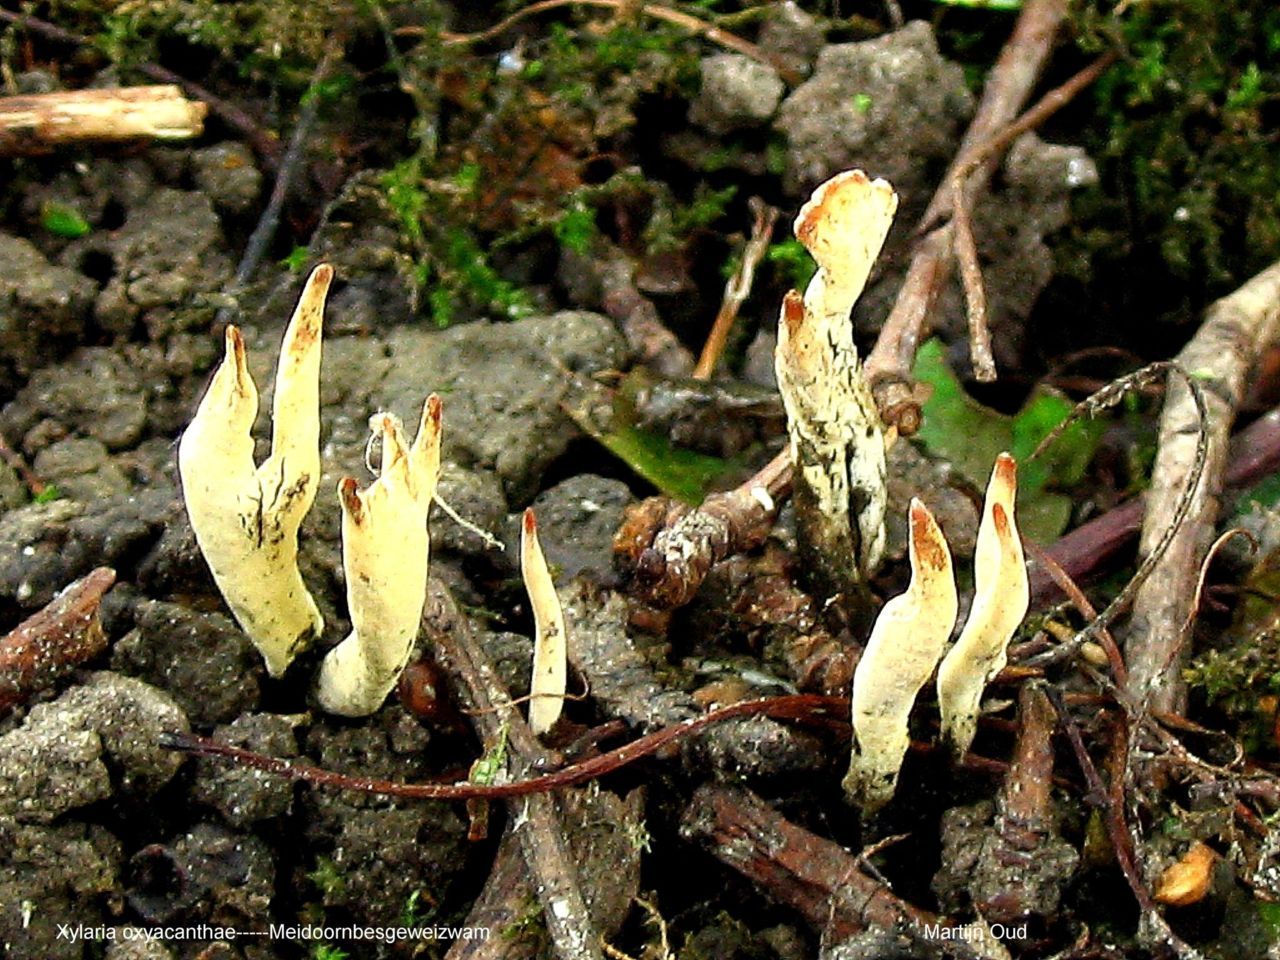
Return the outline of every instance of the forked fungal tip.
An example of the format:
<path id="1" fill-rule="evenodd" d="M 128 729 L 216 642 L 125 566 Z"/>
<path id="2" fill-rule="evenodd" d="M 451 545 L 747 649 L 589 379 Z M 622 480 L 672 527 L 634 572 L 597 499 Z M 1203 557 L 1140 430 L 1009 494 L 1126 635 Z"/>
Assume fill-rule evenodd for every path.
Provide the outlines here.
<path id="1" fill-rule="evenodd" d="M 427 417 L 435 427 L 439 428 L 442 418 L 442 401 L 438 394 L 433 393 L 428 396 L 426 403 L 426 407 Z"/>
<path id="2" fill-rule="evenodd" d="M 315 267 L 311 275 L 310 280 L 312 283 L 326 287 L 331 283 L 334 275 L 334 270 L 331 264 L 321 263 Z"/>
<path id="3" fill-rule="evenodd" d="M 537 530 L 537 524 L 535 515 L 532 508 L 526 508 L 523 514 L 523 529 L 525 534 L 531 536 L 536 534 Z"/>

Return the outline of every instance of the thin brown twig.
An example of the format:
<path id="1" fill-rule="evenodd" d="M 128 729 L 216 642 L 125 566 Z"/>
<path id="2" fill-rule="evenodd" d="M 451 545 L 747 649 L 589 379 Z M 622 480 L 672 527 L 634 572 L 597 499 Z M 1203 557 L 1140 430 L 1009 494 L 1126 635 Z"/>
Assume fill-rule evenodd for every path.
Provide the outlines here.
<path id="1" fill-rule="evenodd" d="M 272 757 L 207 738 L 177 733 L 165 734 L 163 745 L 199 756 L 225 758 L 240 765 L 297 781 L 403 799 L 436 800 L 503 799 L 528 796 L 582 783 L 604 776 L 728 719 L 758 715 L 790 720 L 847 719 L 848 698 L 803 694 L 740 702 L 722 707 L 694 719 L 670 725 L 613 750 L 589 758 L 556 771 L 500 784 L 454 783 L 408 783 L 342 774 L 295 761 Z"/>
<path id="2" fill-rule="evenodd" d="M 1092 519 L 1066 534 L 1045 550 L 1076 582 L 1086 578 L 1112 560 L 1140 531 L 1144 506 L 1144 496 L 1138 496 Z M 1230 458 L 1224 478 L 1225 488 L 1239 490 L 1280 469 L 1280 407 L 1256 420 L 1233 437 L 1230 446 Z M 1045 569 L 1036 563 L 1030 571 L 1033 604 L 1042 603 L 1052 598 L 1055 586 Z"/>
<path id="3" fill-rule="evenodd" d="M 974 193 L 969 187 L 969 178 L 980 166 L 1006 149 L 1021 135 L 1039 126 L 1097 79 L 1118 57 L 1118 52 L 1113 50 L 1105 53 L 1059 86 L 1048 92 L 1033 106 L 987 140 L 971 148 L 961 162 L 955 164 L 948 180 L 951 203 L 951 222 L 954 253 L 959 266 L 966 301 L 970 334 L 971 358 L 975 379 L 981 382 L 994 381 L 997 377 L 988 324 L 986 295 L 972 223 L 972 208 Z"/>
<path id="4" fill-rule="evenodd" d="M 949 278 L 953 260 L 952 224 L 948 222 L 929 230 L 918 242 L 897 298 L 866 361 L 866 372 L 883 418 L 905 435 L 918 428 L 919 406 L 911 374 L 917 349 L 925 336 L 938 294 Z M 922 222 L 925 229 L 950 213 L 951 195 L 950 188 L 951 172 L 965 162 L 968 151 L 990 139 L 1017 116 L 1049 58 L 1056 35 L 1067 14 L 1065 0 L 1029 0 L 1022 7 L 1012 33 L 988 75 L 981 101 L 946 176 L 933 196 Z M 968 179 L 969 194 L 976 196 L 984 187 L 995 167 L 989 157 Z"/>
<path id="5" fill-rule="evenodd" d="M 554 760 L 510 701 L 510 695 L 446 587 L 432 583 L 422 621 L 437 659 L 459 682 L 463 696 L 477 712 L 472 717 L 486 744 L 507 737 L 510 771 L 518 776 L 534 769 L 546 769 Z M 542 905 L 546 927 L 559 960 L 603 960 L 575 863 L 570 855 L 562 812 L 548 795 L 530 795 L 519 809 L 511 806 L 510 813 L 525 820 L 517 834 L 532 891 Z M 489 711 L 504 704 L 506 708 L 497 714 Z"/>
<path id="6" fill-rule="evenodd" d="M 1097 611 L 1080 588 L 1070 576 L 1047 552 L 1032 541 L 1024 540 L 1024 546 L 1037 562 L 1041 564 L 1055 583 L 1071 601 L 1087 622 L 1097 618 Z M 1122 688 L 1127 682 L 1128 672 L 1118 646 L 1109 630 L 1104 627 L 1096 635 L 1107 656 L 1114 682 Z M 1044 659 L 1038 663 L 1044 664 Z"/>
<path id="7" fill-rule="evenodd" d="M 721 46 L 776 69 L 784 81 L 794 86 L 804 78 L 785 62 L 754 44 L 708 22 L 681 11 L 657 4 L 644 4 L 636 11 L 652 18 L 676 25 Z M 440 38 L 445 45 L 472 45 L 489 41 L 499 36 L 523 20 L 535 15 L 567 7 L 592 7 L 616 10 L 630 10 L 635 7 L 633 0 L 540 0 L 530 4 L 482 31 L 466 34 L 441 31 Z M 420 28 L 402 28 L 400 33 L 420 32 Z"/>
<path id="8" fill-rule="evenodd" d="M 756 268 L 767 251 L 780 211 L 754 196 L 750 201 L 754 219 L 751 236 L 744 248 L 739 265 L 726 285 L 722 303 L 692 374 L 695 379 L 706 380 L 711 378 L 742 304 L 749 296 L 753 283 Z"/>

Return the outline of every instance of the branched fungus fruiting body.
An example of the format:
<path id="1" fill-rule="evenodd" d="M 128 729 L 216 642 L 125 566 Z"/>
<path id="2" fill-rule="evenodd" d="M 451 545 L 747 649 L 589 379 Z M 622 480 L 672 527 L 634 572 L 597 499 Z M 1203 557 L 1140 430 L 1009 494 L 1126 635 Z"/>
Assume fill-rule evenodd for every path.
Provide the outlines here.
<path id="1" fill-rule="evenodd" d="M 526 509 L 523 516 L 521 551 L 521 570 L 535 620 L 535 632 L 528 717 L 530 728 L 535 735 L 541 735 L 552 728 L 562 712 L 567 682 L 567 637 L 562 609 L 538 537 L 536 520 L 532 509 Z"/>
<path id="2" fill-rule="evenodd" d="M 324 622 L 297 569 L 297 531 L 315 498 L 320 470 L 319 379 L 323 312 L 333 269 L 321 264 L 310 275 L 284 337 L 275 382 L 271 454 L 263 464 L 255 467 L 251 429 L 258 411 L 258 394 L 247 367 L 243 338 L 235 326 L 226 329 L 226 353 L 179 444 L 179 470 L 186 506 L 197 542 L 233 615 L 263 656 L 271 676 L 280 676 L 296 654 L 321 632 Z"/>
<path id="3" fill-rule="evenodd" d="M 949 547 L 933 516 L 921 502 L 913 499 L 910 508 L 909 557 L 912 577 L 906 592 L 888 601 L 878 617 L 854 677 L 852 699 L 853 751 L 849 770 L 842 784 L 848 794 L 869 814 L 892 798 L 900 767 L 909 745 L 908 719 L 916 695 L 932 674 L 956 622 L 958 603 Z"/>
<path id="4" fill-rule="evenodd" d="M 822 184 L 801 210 L 794 233 L 813 256 L 819 267 L 802 299 L 794 290 L 784 299 L 775 362 L 780 391 L 787 415 L 795 482 L 797 530 L 804 561 L 820 586 L 833 596 L 861 584 L 877 566 L 884 550 L 886 497 L 885 443 L 879 416 L 853 342 L 851 310 L 862 291 L 893 220 L 898 198 L 887 181 L 870 179 L 861 171 L 848 171 Z"/>
<path id="5" fill-rule="evenodd" d="M 987 683 L 1006 665 L 1008 643 L 1026 615 L 1029 604 L 1029 581 L 1021 543 L 1014 517 L 1016 490 L 1016 461 L 1004 452 L 997 459 L 987 490 L 983 514 L 976 542 L 974 574 L 975 592 L 971 611 L 960 636 L 939 667 L 937 683 L 943 738 L 949 741 L 956 756 L 962 758 L 974 738 L 982 693 Z"/>
<path id="6" fill-rule="evenodd" d="M 377 710 L 395 685 L 411 654 L 426 596 L 429 550 L 428 515 L 440 475 L 441 401 L 434 393 L 427 399 L 416 438 L 409 448 L 398 419 L 389 413 L 374 414 L 369 427 L 382 438 L 381 470 L 377 479 L 363 492 L 352 477 L 342 479 L 338 488 L 342 511 L 343 560 L 353 632 L 325 656 L 317 684 L 317 700 L 326 711 L 347 716 L 365 716 Z"/>

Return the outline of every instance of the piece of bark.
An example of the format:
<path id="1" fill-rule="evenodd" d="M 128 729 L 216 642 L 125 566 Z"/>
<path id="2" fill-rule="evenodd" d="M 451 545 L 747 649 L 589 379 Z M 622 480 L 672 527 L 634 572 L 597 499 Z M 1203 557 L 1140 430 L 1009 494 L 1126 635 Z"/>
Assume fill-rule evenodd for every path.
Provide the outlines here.
<path id="1" fill-rule="evenodd" d="M 196 137 L 202 133 L 207 106 L 203 103 L 186 99 L 176 85 L 154 85 L 125 88 L 92 89 L 0 98 L 0 155 L 33 155 L 47 152 L 54 147 L 77 143 L 123 141 L 141 138 L 170 140 Z"/>
<path id="2" fill-rule="evenodd" d="M 47 605 L 0 640 L 0 715 L 52 685 L 80 664 L 103 652 L 107 639 L 98 616 L 101 599 L 115 582 L 115 570 L 100 566 L 63 590 Z"/>
<path id="3" fill-rule="evenodd" d="M 1185 632 L 1195 612 L 1192 608 L 1201 567 L 1214 536 L 1224 478 L 1229 434 L 1255 364 L 1280 333 L 1280 265 L 1279 261 L 1209 307 L 1200 328 L 1175 361 L 1202 385 L 1208 416 L 1201 425 L 1188 386 L 1177 377 L 1171 378 L 1161 420 L 1158 451 L 1147 500 L 1140 547 L 1143 556 L 1153 551 L 1165 533 L 1187 481 L 1187 472 L 1200 442 L 1208 446 L 1205 467 L 1185 519 L 1147 579 L 1138 590 L 1127 631 L 1126 658 L 1130 670 L 1129 691 L 1158 712 L 1182 714 L 1186 706 L 1186 689 L 1182 674 Z"/>
<path id="4" fill-rule="evenodd" d="M 838 943 L 871 928 L 898 933 L 923 946 L 932 945 L 940 956 L 945 948 L 959 958 L 977 958 L 976 951 L 959 939 L 925 939 L 925 928 L 950 927 L 945 919 L 905 902 L 862 869 L 859 859 L 840 846 L 791 823 L 753 793 L 741 788 L 705 785 L 696 789 L 681 826 L 682 835 L 708 849 L 714 856 L 752 880 L 772 898 L 800 912 L 828 944 Z"/>
<path id="5" fill-rule="evenodd" d="M 615 553 L 624 564 L 633 566 L 637 591 L 643 599 L 664 610 L 681 606 L 691 601 L 713 564 L 729 556 L 759 546 L 769 534 L 777 514 L 780 499 L 790 492 L 792 472 L 789 453 L 784 450 L 746 482 L 730 491 L 709 495 L 700 507 L 690 510 L 655 497 L 630 510 L 614 542 Z"/>

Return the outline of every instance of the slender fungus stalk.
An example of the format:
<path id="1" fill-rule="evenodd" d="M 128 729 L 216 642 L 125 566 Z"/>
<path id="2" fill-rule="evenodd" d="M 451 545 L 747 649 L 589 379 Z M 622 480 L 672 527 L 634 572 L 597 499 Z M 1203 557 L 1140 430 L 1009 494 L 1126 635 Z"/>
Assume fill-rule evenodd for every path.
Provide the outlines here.
<path id="1" fill-rule="evenodd" d="M 998 455 L 987 490 L 975 551 L 975 593 L 971 612 L 958 640 L 945 657 L 939 669 L 937 682 L 943 738 L 949 741 L 956 756 L 961 758 L 968 750 L 974 738 L 982 693 L 987 683 L 1006 665 L 1008 643 L 1026 615 L 1029 604 L 1029 581 L 1021 542 L 1013 516 L 1016 493 L 1016 460 L 1006 452 Z"/>
<path id="2" fill-rule="evenodd" d="M 226 353 L 179 444 L 179 470 L 186 506 L 198 544 L 233 615 L 265 659 L 270 675 L 280 676 L 292 660 L 323 629 L 323 620 L 297 569 L 297 530 L 315 499 L 320 467 L 319 379 L 323 311 L 333 269 L 321 264 L 311 273 L 285 334 L 276 375 L 271 456 L 259 467 L 253 463 L 254 442 L 250 432 L 258 410 L 258 393 L 248 370 L 243 339 L 236 326 L 226 328 Z"/>
<path id="3" fill-rule="evenodd" d="M 861 293 L 891 225 L 898 200 L 890 185 L 856 170 L 842 173 L 821 185 L 802 208 L 794 231 L 819 266 L 803 297 L 793 290 L 784 300 L 775 359 L 779 388 L 787 415 L 792 461 L 795 465 L 794 495 L 800 552 L 819 587 L 831 597 L 863 584 L 879 563 L 884 548 L 886 499 L 885 444 L 879 414 L 865 379 L 852 337 L 851 309 Z"/>
<path id="4" fill-rule="evenodd" d="M 364 491 L 359 491 L 354 477 L 342 478 L 338 488 L 342 511 L 343 560 L 353 632 L 324 658 L 317 685 L 317 697 L 324 710 L 346 716 L 365 716 L 377 710 L 395 685 L 411 654 L 426 596 L 429 549 L 428 514 L 440 474 L 441 400 L 434 394 L 427 398 L 415 442 L 407 447 L 399 420 L 388 412 L 373 415 L 369 428 L 382 437 L 381 475 Z"/>
<path id="5" fill-rule="evenodd" d="M 911 578 L 907 591 L 887 602 L 876 621 L 864 653 L 854 674 L 852 697 L 853 751 L 849 770 L 843 782 L 844 789 L 866 814 L 875 811 L 891 798 L 896 787 L 898 773 L 909 744 L 908 719 L 916 695 L 930 677 L 956 622 L 958 603 L 949 547 L 933 516 L 919 500 L 913 499 L 909 509 L 910 525 L 909 554 Z"/>
<path id="6" fill-rule="evenodd" d="M 535 620 L 535 635 L 528 718 L 530 728 L 535 735 L 540 735 L 550 730 L 559 718 L 563 708 L 567 679 L 567 650 L 565 626 L 562 609 L 538 538 L 536 519 L 532 509 L 526 509 L 523 516 L 521 551 L 521 570 Z"/>

